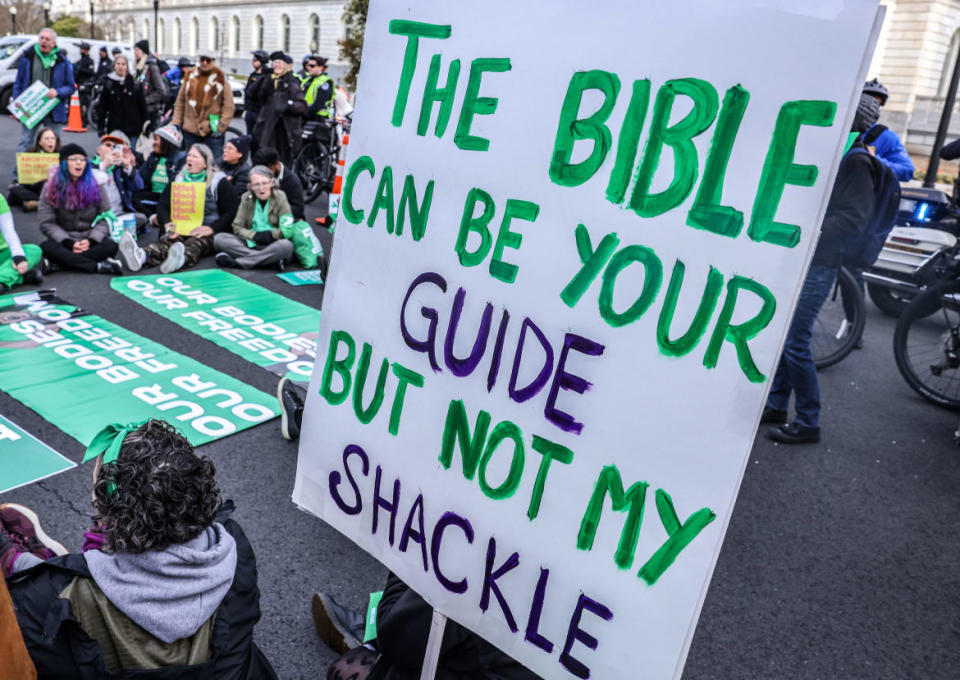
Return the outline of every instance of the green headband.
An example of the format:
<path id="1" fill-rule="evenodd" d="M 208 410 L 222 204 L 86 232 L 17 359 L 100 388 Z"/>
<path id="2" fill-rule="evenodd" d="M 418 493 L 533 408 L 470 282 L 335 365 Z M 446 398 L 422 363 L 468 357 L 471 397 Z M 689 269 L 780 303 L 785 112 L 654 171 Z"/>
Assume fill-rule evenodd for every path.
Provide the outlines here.
<path id="1" fill-rule="evenodd" d="M 128 434 L 138 429 L 150 420 L 149 419 L 124 425 L 116 423 L 107 425 L 95 436 L 87 448 L 82 462 L 87 462 L 103 454 L 103 463 L 107 464 L 116 461 L 122 444 Z"/>

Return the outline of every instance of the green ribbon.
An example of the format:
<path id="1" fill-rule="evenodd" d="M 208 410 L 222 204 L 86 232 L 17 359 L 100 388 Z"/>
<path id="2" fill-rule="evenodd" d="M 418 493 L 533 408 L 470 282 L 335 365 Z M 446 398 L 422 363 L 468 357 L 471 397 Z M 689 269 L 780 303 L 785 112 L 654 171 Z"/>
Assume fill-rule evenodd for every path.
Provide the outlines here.
<path id="1" fill-rule="evenodd" d="M 38 42 L 34 44 L 35 53 L 39 58 L 44 69 L 50 69 L 54 64 L 59 48 L 55 46 L 48 55 L 44 55 L 40 50 Z"/>
<path id="2" fill-rule="evenodd" d="M 138 429 L 148 422 L 149 418 L 144 420 L 123 425 L 118 423 L 113 423 L 106 426 L 96 435 L 88 446 L 81 462 L 84 463 L 103 454 L 103 465 L 116 461 L 122 444 L 128 434 Z"/>
<path id="3" fill-rule="evenodd" d="M 117 460 L 123 442 L 128 434 L 138 429 L 151 419 L 146 419 L 141 421 L 124 425 L 113 423 L 106 426 L 96 435 L 88 446 L 81 462 L 84 463 L 103 455 L 103 464 L 113 463 Z M 116 492 L 116 485 L 110 481 L 107 486 L 107 493 L 113 496 Z"/>

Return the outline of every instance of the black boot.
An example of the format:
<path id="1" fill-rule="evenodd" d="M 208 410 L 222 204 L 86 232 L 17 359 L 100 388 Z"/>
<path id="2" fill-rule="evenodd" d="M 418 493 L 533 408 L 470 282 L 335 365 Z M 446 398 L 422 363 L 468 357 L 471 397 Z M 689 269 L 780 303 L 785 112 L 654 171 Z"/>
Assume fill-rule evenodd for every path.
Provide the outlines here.
<path id="1" fill-rule="evenodd" d="M 312 600 L 312 613 L 316 629 L 319 636 L 326 644 L 336 651 L 342 654 L 361 645 L 365 634 L 365 614 L 339 605 L 330 594 L 322 593 L 314 593 Z"/>

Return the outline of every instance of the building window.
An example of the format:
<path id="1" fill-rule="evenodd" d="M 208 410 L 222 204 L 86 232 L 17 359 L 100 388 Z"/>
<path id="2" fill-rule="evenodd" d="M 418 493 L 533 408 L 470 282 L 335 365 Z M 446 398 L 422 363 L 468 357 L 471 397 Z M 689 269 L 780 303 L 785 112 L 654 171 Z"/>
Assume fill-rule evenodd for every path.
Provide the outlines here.
<path id="1" fill-rule="evenodd" d="M 255 36 L 256 34 L 255 43 L 256 49 L 262 50 L 264 45 L 264 21 L 262 17 L 258 15 L 255 20 Z"/>
<path id="2" fill-rule="evenodd" d="M 155 48 L 159 54 L 164 51 L 165 33 L 165 23 L 164 19 L 159 19 L 157 24 L 158 28 L 158 35 L 157 44 Z"/>
<path id="3" fill-rule="evenodd" d="M 231 52 L 232 56 L 236 56 L 240 49 L 241 39 L 241 27 L 239 18 L 235 15 L 232 19 L 232 32 Z"/>
<path id="4" fill-rule="evenodd" d="M 192 54 L 197 55 L 200 50 L 199 21 L 195 16 L 191 21 L 191 44 Z"/>
<path id="5" fill-rule="evenodd" d="M 282 48 L 284 52 L 289 54 L 291 52 L 290 41 L 291 33 L 290 20 L 289 16 L 284 14 L 281 18 L 280 22 L 281 24 Z"/>
<path id="6" fill-rule="evenodd" d="M 217 17 L 210 17 L 209 26 L 208 47 L 215 52 L 219 50 L 219 23 Z"/>
<path id="7" fill-rule="evenodd" d="M 319 46 L 321 33 L 319 17 L 315 14 L 310 16 L 309 27 L 310 43 L 308 49 L 311 54 L 316 54 L 319 50 Z"/>
<path id="8" fill-rule="evenodd" d="M 137 42 L 135 22 L 133 18 L 130 18 L 127 25 L 128 29 L 128 33 L 129 37 L 128 42 Z"/>
<path id="9" fill-rule="evenodd" d="M 172 37 L 173 53 L 178 55 L 181 51 L 182 33 L 182 25 L 180 19 L 176 17 L 174 24 L 174 32 Z"/>

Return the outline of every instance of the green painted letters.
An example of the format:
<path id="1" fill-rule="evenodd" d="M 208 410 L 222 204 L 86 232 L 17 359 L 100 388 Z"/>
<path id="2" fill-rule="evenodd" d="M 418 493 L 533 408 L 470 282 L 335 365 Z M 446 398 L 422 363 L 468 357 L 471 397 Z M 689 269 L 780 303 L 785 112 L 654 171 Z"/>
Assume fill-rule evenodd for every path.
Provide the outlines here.
<path id="1" fill-rule="evenodd" d="M 577 549 L 588 551 L 592 549 L 603 508 L 605 498 L 609 493 L 613 511 L 628 511 L 614 560 L 618 567 L 625 569 L 632 566 L 642 519 L 646 491 L 648 487 L 648 482 L 635 482 L 625 493 L 620 473 L 615 465 L 603 467 L 582 520 L 577 540 Z"/>
<path id="2" fill-rule="evenodd" d="M 574 455 L 573 451 L 561 445 L 541 437 L 534 435 L 532 439 L 532 448 L 542 455 L 541 463 L 535 480 L 527 515 L 531 521 L 537 517 L 541 503 L 547 478 L 551 465 L 554 460 L 564 464 L 569 464 L 573 461 Z"/>
<path id="3" fill-rule="evenodd" d="M 345 401 L 350 392 L 351 382 L 350 370 L 352 369 L 355 358 L 355 343 L 352 337 L 345 331 L 334 330 L 331 334 L 329 346 L 319 393 L 324 398 L 332 405 L 338 405 Z M 333 373 L 337 373 L 340 377 L 343 385 L 341 391 L 335 391 L 332 386 Z M 347 347 L 347 354 L 342 360 L 336 358 L 341 342 Z"/>
<path id="4" fill-rule="evenodd" d="M 392 126 L 399 127 L 402 123 L 417 60 L 419 37 L 429 38 L 444 39 L 451 37 L 451 26 L 393 19 L 389 23 L 388 29 L 390 33 L 397 35 L 404 35 L 408 37 L 404 55 L 399 83 L 391 120 Z"/>
<path id="5" fill-rule="evenodd" d="M 657 341 L 662 353 L 668 356 L 678 357 L 689 353 L 699 342 L 705 332 L 719 298 L 723 285 L 723 276 L 717 269 L 710 267 L 704 293 L 689 329 L 677 340 L 670 340 L 669 335 L 684 277 L 685 265 L 679 258 L 675 263 L 657 326 Z"/>
<path id="6" fill-rule="evenodd" d="M 440 102 L 440 107 L 435 128 L 435 137 L 440 138 L 444 133 L 449 121 L 453 105 L 456 87 L 460 71 L 460 59 L 455 59 L 449 64 L 446 85 L 441 88 L 438 84 L 441 58 L 441 54 L 436 54 L 432 57 L 427 77 L 418 124 L 417 135 L 425 136 L 428 128 L 434 102 Z"/>
<path id="7" fill-rule="evenodd" d="M 343 199 L 341 206 L 342 213 L 347 220 L 353 224 L 360 224 L 364 218 L 364 211 L 356 209 L 352 202 L 353 191 L 357 178 L 361 172 L 368 172 L 372 179 L 375 175 L 375 168 L 373 160 L 370 156 L 365 155 L 358 158 L 350 164 L 346 174 L 342 194 Z"/>
<path id="8" fill-rule="evenodd" d="M 452 463 L 454 444 L 456 439 L 461 452 L 464 478 L 468 479 L 474 479 L 490 424 L 490 414 L 482 410 L 478 413 L 472 438 L 470 433 L 465 406 L 462 400 L 452 400 L 449 405 L 444 428 L 441 451 L 439 459 L 445 469 L 449 469 Z"/>
<path id="9" fill-rule="evenodd" d="M 490 249 L 492 237 L 487 226 L 493 218 L 495 213 L 494 201 L 488 193 L 479 188 L 472 188 L 466 197 L 457 240 L 455 248 L 461 264 L 466 267 L 478 265 L 483 261 Z M 467 240 L 471 232 L 479 234 L 481 241 L 477 248 L 472 252 L 467 251 Z M 477 203 L 483 203 L 483 209 L 480 215 L 474 217 L 474 213 Z"/>
<path id="10" fill-rule="evenodd" d="M 554 147 L 549 168 L 549 177 L 556 184 L 569 187 L 580 185 L 590 179 L 598 170 L 611 146 L 611 132 L 605 124 L 614 107 L 621 82 L 615 73 L 599 70 L 574 73 L 570 80 L 560 113 Z M 604 94 L 604 100 L 599 109 L 586 118 L 578 118 L 583 93 L 589 89 L 595 89 Z M 593 148 L 588 158 L 577 164 L 570 164 L 574 143 L 578 140 L 593 140 Z"/>
<path id="11" fill-rule="evenodd" d="M 539 206 L 531 202 L 508 198 L 489 267 L 490 275 L 506 283 L 511 283 L 515 280 L 518 270 L 518 266 L 503 261 L 503 253 L 505 248 L 519 249 L 522 241 L 522 235 L 509 229 L 512 219 L 516 218 L 532 222 L 536 220 L 539 213 Z"/>
<path id="12" fill-rule="evenodd" d="M 631 245 L 620 250 L 611 259 L 609 264 L 604 271 L 599 299 L 599 307 L 602 318 L 612 327 L 618 327 L 631 323 L 643 315 L 653 302 L 660 288 L 662 281 L 662 263 L 652 249 L 638 245 Z M 621 271 L 634 262 L 642 263 L 645 270 L 643 287 L 640 294 L 626 311 L 619 313 L 613 309 L 613 297 L 616 281 Z"/>
<path id="13" fill-rule="evenodd" d="M 661 489 L 656 489 L 655 502 L 660 520 L 668 534 L 669 538 L 641 568 L 637 575 L 649 585 L 653 585 L 672 563 L 683 549 L 711 522 L 715 519 L 715 513 L 708 508 L 702 508 L 691 515 L 684 524 L 680 524 L 670 496 Z"/>
<path id="14" fill-rule="evenodd" d="M 498 103 L 498 99 L 493 97 L 480 97 L 479 93 L 483 72 L 507 72 L 512 68 L 509 58 L 479 58 L 472 61 L 466 90 L 457 127 L 454 136 L 454 142 L 460 149 L 476 151 L 487 151 L 490 143 L 488 139 L 470 134 L 474 115 L 492 115 L 496 110 Z"/>
<path id="15" fill-rule="evenodd" d="M 512 496 L 521 481 L 525 460 L 525 451 L 520 428 L 510 421 L 502 421 L 494 427 L 486 444 L 480 463 L 479 485 L 484 494 L 492 500 L 498 500 Z M 503 482 L 495 488 L 488 482 L 486 473 L 487 467 L 496 449 L 505 438 L 513 441 L 513 452 L 508 473 Z"/>
<path id="16" fill-rule="evenodd" d="M 748 341 L 756 336 L 768 325 L 774 314 L 776 307 L 776 301 L 772 293 L 763 285 L 751 279 L 735 275 L 727 283 L 727 294 L 702 364 L 710 370 L 716 366 L 722 344 L 726 340 L 734 344 L 741 369 L 751 382 L 763 382 L 766 378 L 758 369 L 749 351 Z M 736 305 L 740 289 L 752 292 L 762 300 L 762 307 L 754 317 L 742 323 L 735 325 L 730 324 Z"/>

